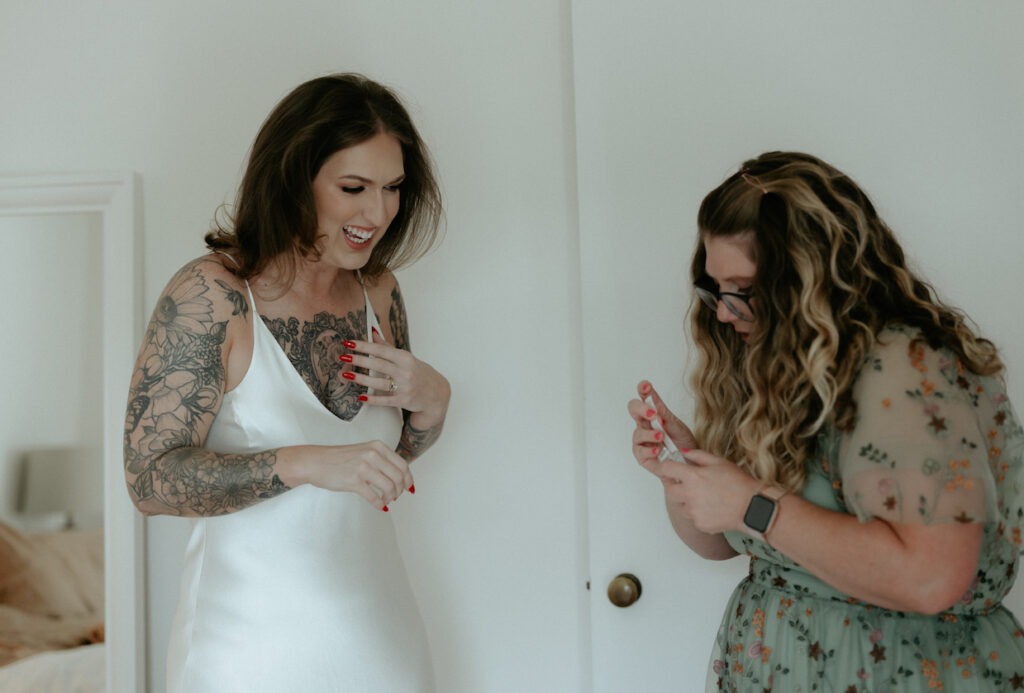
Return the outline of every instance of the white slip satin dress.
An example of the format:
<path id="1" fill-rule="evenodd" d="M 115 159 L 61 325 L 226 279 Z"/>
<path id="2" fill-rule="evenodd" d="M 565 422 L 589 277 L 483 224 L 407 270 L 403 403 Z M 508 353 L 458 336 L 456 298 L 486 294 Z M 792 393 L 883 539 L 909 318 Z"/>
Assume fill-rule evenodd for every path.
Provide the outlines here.
<path id="1" fill-rule="evenodd" d="M 179 600 L 169 643 L 167 693 L 431 693 L 434 689 L 432 664 L 424 627 L 401 559 L 390 515 L 374 508 L 355 493 L 333 492 L 305 485 L 226 516 L 192 519 Z M 224 397 L 205 447 L 216 452 L 248 453 L 297 444 L 344 445 L 379 439 L 393 449 L 399 441 L 402 419 L 399 409 L 365 405 L 351 422 L 343 421 L 322 405 L 302 379 L 255 310 L 250 289 L 254 331 L 253 360 L 242 382 Z M 377 321 L 365 291 L 368 334 Z"/>

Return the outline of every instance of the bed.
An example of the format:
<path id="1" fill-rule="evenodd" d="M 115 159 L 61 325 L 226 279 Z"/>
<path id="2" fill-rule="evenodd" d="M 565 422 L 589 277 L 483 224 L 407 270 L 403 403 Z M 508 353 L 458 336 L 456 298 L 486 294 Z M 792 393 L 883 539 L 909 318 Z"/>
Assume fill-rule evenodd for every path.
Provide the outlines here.
<path id="1" fill-rule="evenodd" d="M 63 693 L 102 693 L 105 689 L 103 544 L 102 530 L 75 530 L 27 532 L 0 521 L 0 691 L 7 693 L 59 691 Z"/>

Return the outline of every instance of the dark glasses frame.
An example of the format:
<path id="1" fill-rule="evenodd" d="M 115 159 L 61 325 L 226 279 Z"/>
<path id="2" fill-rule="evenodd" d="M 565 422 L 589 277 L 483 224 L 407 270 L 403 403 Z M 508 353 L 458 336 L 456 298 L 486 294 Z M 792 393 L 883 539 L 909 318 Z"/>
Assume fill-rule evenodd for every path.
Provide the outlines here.
<path id="1" fill-rule="evenodd" d="M 694 288 L 698 296 L 707 307 L 717 312 L 719 301 L 723 302 L 728 310 L 739 319 L 745 322 L 754 322 L 756 318 L 751 302 L 751 296 L 733 292 L 720 292 L 709 278 L 705 277 L 693 283 Z"/>

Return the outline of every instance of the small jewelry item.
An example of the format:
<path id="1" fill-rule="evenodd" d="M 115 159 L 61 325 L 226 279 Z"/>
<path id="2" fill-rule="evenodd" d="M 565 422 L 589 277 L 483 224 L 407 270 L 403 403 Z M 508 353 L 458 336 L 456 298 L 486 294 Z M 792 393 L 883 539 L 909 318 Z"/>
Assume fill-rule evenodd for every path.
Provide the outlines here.
<path id="1" fill-rule="evenodd" d="M 677 462 L 689 464 L 672 440 L 665 432 L 659 417 L 655 416 L 651 421 L 652 428 L 661 433 L 662 437 L 663 446 L 658 456 L 659 461 L 671 460 Z M 655 406 L 652 395 L 648 395 L 644 401 L 653 411 Z"/>
<path id="2" fill-rule="evenodd" d="M 389 375 L 388 379 L 389 387 L 389 393 L 395 393 L 398 389 L 398 385 Z"/>

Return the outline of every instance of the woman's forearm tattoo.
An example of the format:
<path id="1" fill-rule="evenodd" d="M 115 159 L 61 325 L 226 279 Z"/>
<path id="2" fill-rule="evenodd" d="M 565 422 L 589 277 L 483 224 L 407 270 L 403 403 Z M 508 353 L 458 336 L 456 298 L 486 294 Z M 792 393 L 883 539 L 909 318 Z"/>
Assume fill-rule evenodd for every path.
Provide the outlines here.
<path id="1" fill-rule="evenodd" d="M 440 436 L 443 423 L 426 429 L 421 429 L 414 427 L 407 416 L 396 451 L 404 459 L 410 462 L 423 454 Z"/>
<path id="2" fill-rule="evenodd" d="M 263 499 L 278 495 L 289 488 L 275 475 L 276 451 L 241 455 L 219 454 L 201 449 L 200 429 L 208 427 L 219 408 L 225 375 L 221 354 L 228 321 L 215 321 L 210 286 L 199 269 L 202 259 L 187 265 L 174 277 L 158 303 L 144 338 L 139 362 L 132 379 L 124 431 L 125 466 L 129 490 L 138 504 L 171 514 L 219 515 L 243 508 Z M 239 292 L 223 282 L 216 281 L 237 314 L 246 315 L 249 307 Z"/>

